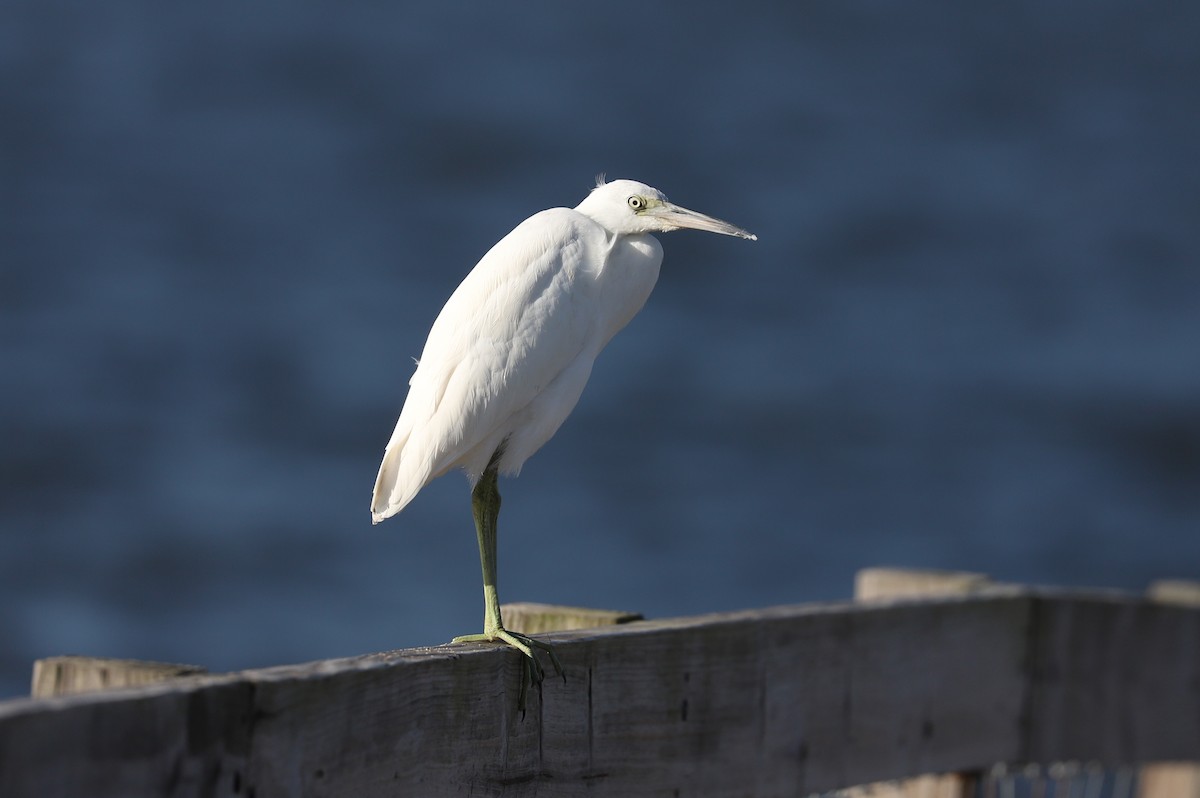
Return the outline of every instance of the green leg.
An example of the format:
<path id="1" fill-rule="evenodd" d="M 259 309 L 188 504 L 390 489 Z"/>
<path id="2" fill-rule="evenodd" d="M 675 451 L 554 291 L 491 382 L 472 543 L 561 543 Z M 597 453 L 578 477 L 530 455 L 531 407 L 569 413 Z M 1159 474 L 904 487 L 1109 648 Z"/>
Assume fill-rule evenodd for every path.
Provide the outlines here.
<path id="1" fill-rule="evenodd" d="M 501 503 L 497 482 L 496 457 L 472 491 L 472 510 L 477 533 L 482 569 L 485 610 L 484 633 L 455 637 L 452 642 L 503 642 L 521 651 L 525 656 L 526 677 L 522 681 L 519 705 L 523 710 L 527 683 L 539 684 L 543 677 L 543 670 L 532 649 L 536 648 L 547 652 L 557 674 L 562 675 L 563 669 L 553 650 L 548 644 L 505 629 L 502 622 L 497 587 L 497 520 Z"/>

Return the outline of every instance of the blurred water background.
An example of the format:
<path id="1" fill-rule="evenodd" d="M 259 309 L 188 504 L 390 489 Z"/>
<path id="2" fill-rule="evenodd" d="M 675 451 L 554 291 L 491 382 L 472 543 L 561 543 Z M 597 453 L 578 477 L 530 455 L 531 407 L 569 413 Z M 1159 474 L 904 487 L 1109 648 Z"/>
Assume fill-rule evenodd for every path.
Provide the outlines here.
<path id="1" fill-rule="evenodd" d="M 598 172 L 650 182 L 678 202 L 756 231 L 758 243 L 687 232 L 664 235 L 664 273 L 646 309 L 602 356 L 573 418 L 504 490 L 500 532 L 501 598 L 637 610 L 660 617 L 848 596 L 856 568 L 881 564 L 980 570 L 1004 580 L 1141 589 L 1155 577 L 1200 575 L 1200 6 L 1167 2 L 805 3 L 161 3 L 44 0 L 0 6 L 0 695 L 25 692 L 32 658 L 68 652 L 179 661 L 227 670 L 441 642 L 481 626 L 482 599 L 465 481 L 454 475 L 434 483 L 398 518 L 372 529 L 366 509 L 376 469 L 429 326 L 450 291 L 490 245 L 533 211 L 580 201 Z"/>

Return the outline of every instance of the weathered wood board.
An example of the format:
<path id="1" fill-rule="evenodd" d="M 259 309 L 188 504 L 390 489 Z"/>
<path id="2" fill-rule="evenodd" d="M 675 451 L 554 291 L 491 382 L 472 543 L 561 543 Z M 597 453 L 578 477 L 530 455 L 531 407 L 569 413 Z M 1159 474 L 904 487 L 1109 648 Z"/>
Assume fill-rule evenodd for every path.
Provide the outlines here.
<path id="1" fill-rule="evenodd" d="M 511 651 L 484 646 L 444 646 L 215 676 L 191 676 L 136 689 L 0 703 L 0 796 L 71 796 L 479 796 L 791 796 L 926 773 L 979 770 L 998 762 L 1079 758 L 1117 762 L 1200 759 L 1200 611 L 1119 596 L 1046 593 L 996 587 L 965 597 L 864 604 L 813 605 L 630 624 L 550 635 L 566 669 L 566 681 L 548 678 L 523 717 L 516 709 L 520 659 Z"/>

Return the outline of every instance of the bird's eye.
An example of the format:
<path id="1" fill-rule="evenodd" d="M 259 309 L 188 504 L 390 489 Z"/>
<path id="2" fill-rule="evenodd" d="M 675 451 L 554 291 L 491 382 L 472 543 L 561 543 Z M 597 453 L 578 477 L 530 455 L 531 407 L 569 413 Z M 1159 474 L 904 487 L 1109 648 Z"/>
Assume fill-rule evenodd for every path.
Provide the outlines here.
<path id="1" fill-rule="evenodd" d="M 639 211 L 645 208 L 646 203 L 642 197 L 635 195 L 628 197 L 627 202 L 630 208 L 635 211 Z"/>

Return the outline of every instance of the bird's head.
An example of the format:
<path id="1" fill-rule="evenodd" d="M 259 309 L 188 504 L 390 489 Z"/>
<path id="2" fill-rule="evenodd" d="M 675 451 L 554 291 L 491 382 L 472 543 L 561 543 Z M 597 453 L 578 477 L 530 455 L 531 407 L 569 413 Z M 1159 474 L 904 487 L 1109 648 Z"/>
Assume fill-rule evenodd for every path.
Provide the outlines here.
<path id="1" fill-rule="evenodd" d="M 592 192 L 575 209 L 591 218 L 615 234 L 631 234 L 667 232 L 679 229 L 697 229 L 757 241 L 756 236 L 734 225 L 671 203 L 661 191 L 646 184 L 631 180 L 623 179 L 605 182 L 602 175 Z"/>

